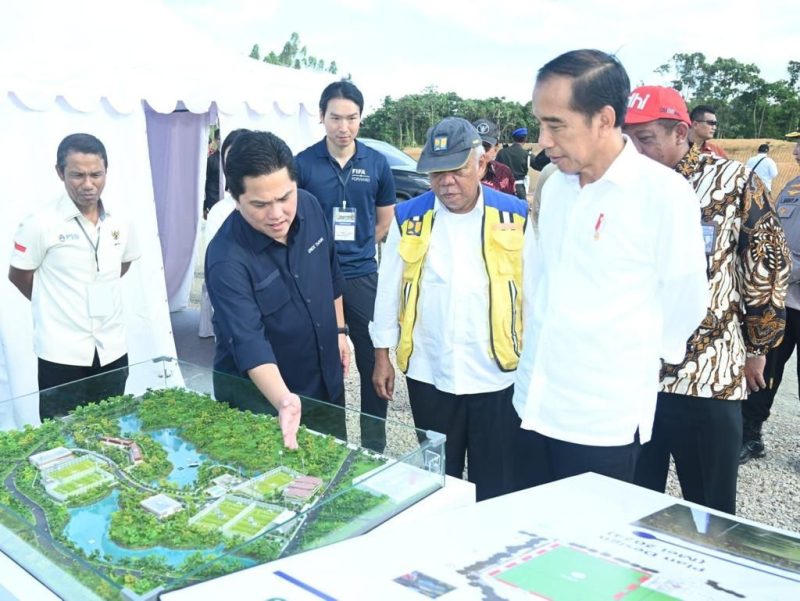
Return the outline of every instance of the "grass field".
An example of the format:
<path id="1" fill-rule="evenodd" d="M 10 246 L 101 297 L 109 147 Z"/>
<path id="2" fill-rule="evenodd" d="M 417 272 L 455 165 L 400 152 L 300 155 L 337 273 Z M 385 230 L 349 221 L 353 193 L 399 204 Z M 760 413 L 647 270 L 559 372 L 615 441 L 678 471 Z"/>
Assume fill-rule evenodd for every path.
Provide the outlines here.
<path id="1" fill-rule="evenodd" d="M 225 499 L 213 509 L 207 513 L 199 520 L 194 525 L 204 529 L 218 529 L 237 515 L 248 506 L 245 504 L 227 499 Z"/>
<path id="2" fill-rule="evenodd" d="M 61 468 L 49 473 L 48 476 L 56 480 L 62 480 L 81 472 L 94 469 L 95 465 L 94 461 L 89 458 L 85 458 L 68 466 Z"/>
<path id="3" fill-rule="evenodd" d="M 250 538 L 256 534 L 275 519 L 279 513 L 261 507 L 257 507 L 231 527 L 229 531 L 231 534 L 241 536 L 245 538 Z"/>
<path id="4" fill-rule="evenodd" d="M 104 479 L 102 474 L 95 472 L 87 472 L 86 474 L 68 482 L 61 483 L 52 490 L 58 494 L 69 496 L 78 490 L 84 487 L 93 487 L 102 483 Z"/>
<path id="5" fill-rule="evenodd" d="M 253 488 L 259 493 L 265 496 L 272 494 L 277 489 L 287 484 L 293 480 L 292 476 L 283 472 L 279 472 L 272 475 L 259 482 Z"/>

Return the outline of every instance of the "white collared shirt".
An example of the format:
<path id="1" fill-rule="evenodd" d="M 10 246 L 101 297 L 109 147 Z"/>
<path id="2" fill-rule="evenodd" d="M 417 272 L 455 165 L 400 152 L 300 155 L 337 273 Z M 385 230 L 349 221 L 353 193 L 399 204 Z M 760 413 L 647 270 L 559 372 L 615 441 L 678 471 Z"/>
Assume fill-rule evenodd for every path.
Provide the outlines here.
<path id="1" fill-rule="evenodd" d="M 429 247 L 422 271 L 416 323 L 413 333 L 413 348 L 407 373 L 409 378 L 434 385 L 440 391 L 458 395 L 499 391 L 513 385 L 514 373 L 500 371 L 490 351 L 489 306 L 488 276 L 482 254 L 481 232 L 484 204 L 482 189 L 474 210 L 464 214 L 451 213 L 437 198 L 434 205 L 435 219 Z M 399 339 L 398 311 L 404 263 L 398 253 L 400 234 L 397 224 L 393 221 L 382 254 L 373 321 L 369 327 L 374 348 L 395 348 Z"/>
<path id="2" fill-rule="evenodd" d="M 28 216 L 20 225 L 15 235 L 11 266 L 23 270 L 35 270 L 31 303 L 34 323 L 34 350 L 37 356 L 48 361 L 68 365 L 91 366 L 96 348 L 101 365 L 105 365 L 124 355 L 127 349 L 120 284 L 121 264 L 137 259 L 140 253 L 132 235 L 130 225 L 103 211 L 96 225 L 85 218 L 66 193 L 57 201 Z M 110 301 L 103 317 L 90 317 L 90 287 L 104 287 L 103 296 Z"/>
<path id="3" fill-rule="evenodd" d="M 527 301 L 523 352 L 517 373 L 514 403 L 524 427 L 567 442 L 597 446 L 614 446 L 632 443 L 637 427 L 642 443 L 650 439 L 659 383 L 660 358 L 677 363 L 684 357 L 687 340 L 705 315 L 708 302 L 708 285 L 699 207 L 691 186 L 677 173 L 639 154 L 626 136 L 624 149 L 599 180 L 580 188 L 578 176 L 555 172 L 544 185 L 539 223 L 538 247 L 533 249 L 534 240 L 527 239 L 523 287 Z"/>

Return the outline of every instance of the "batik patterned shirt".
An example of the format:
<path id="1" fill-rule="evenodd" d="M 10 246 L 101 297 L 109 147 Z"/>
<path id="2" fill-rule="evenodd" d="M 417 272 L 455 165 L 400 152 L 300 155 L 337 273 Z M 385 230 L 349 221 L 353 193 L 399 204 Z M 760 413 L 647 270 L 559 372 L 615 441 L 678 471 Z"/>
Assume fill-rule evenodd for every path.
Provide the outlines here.
<path id="1" fill-rule="evenodd" d="M 675 168 L 693 185 L 700 203 L 708 267 L 710 303 L 706 318 L 687 342 L 687 353 L 681 365 L 663 365 L 661 391 L 700 397 L 735 400 L 745 398 L 747 394 L 743 368 L 747 354 L 763 355 L 782 340 L 785 323 L 785 299 L 791 262 L 789 250 L 780 224 L 763 183 L 739 162 L 700 152 L 695 144 Z"/>

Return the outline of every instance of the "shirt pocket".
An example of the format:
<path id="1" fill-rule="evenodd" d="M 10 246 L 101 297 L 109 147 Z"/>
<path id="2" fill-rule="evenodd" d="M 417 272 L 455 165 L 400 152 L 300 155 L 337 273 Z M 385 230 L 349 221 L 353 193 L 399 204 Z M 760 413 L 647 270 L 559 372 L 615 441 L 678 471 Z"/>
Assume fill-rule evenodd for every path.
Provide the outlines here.
<path id="1" fill-rule="evenodd" d="M 280 271 L 276 270 L 264 279 L 254 284 L 254 294 L 256 302 L 263 317 L 267 317 L 275 313 L 288 303 L 289 299 L 289 293 L 280 275 Z"/>

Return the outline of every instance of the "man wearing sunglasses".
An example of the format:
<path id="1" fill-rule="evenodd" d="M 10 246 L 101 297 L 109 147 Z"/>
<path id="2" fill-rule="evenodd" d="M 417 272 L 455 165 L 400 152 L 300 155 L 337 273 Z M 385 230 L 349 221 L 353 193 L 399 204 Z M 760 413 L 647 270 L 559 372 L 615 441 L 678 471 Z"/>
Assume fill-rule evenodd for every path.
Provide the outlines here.
<path id="1" fill-rule="evenodd" d="M 688 140 L 690 144 L 697 144 L 700 148 L 700 153 L 713 154 L 725 159 L 729 158 L 724 150 L 719 146 L 709 141 L 715 136 L 718 123 L 715 113 L 714 107 L 707 105 L 698 105 L 691 111 L 690 116 L 691 123 Z"/>

